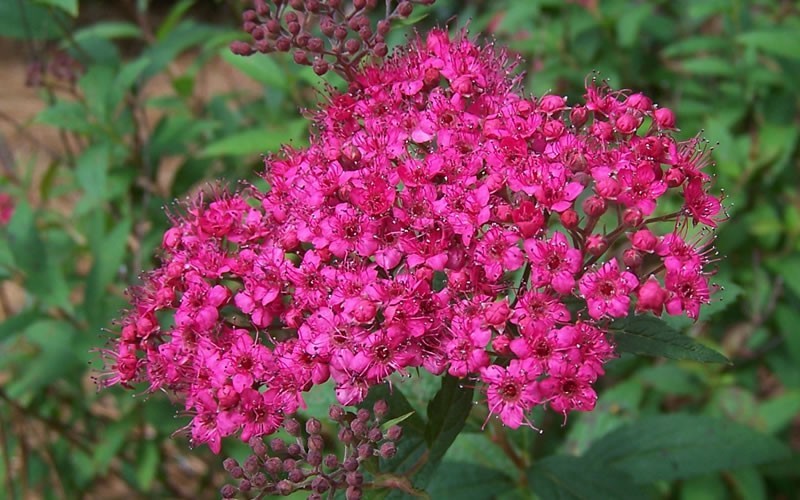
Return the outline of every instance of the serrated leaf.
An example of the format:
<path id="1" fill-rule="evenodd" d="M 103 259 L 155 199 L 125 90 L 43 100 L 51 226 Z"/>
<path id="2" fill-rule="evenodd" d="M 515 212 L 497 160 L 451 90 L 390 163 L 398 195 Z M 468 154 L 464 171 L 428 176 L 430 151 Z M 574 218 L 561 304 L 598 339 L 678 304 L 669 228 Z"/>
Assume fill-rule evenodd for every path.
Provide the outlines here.
<path id="1" fill-rule="evenodd" d="M 562 455 L 547 457 L 535 463 L 528 471 L 528 482 L 532 491 L 542 500 L 640 500 L 647 497 L 645 492 L 640 489 L 629 476 L 623 472 L 607 468 L 604 463 L 590 460 L 586 458 Z"/>
<path id="2" fill-rule="evenodd" d="M 583 457 L 590 462 L 606 464 L 631 476 L 638 483 L 642 484 L 660 480 L 684 479 L 719 471 L 751 466 L 787 458 L 790 452 L 783 444 L 771 437 L 760 433 L 746 426 L 731 421 L 703 416 L 683 415 L 678 414 L 649 417 L 615 430 L 595 442 Z"/>
<path id="3" fill-rule="evenodd" d="M 474 388 L 463 386 L 461 380 L 449 375 L 442 377 L 441 388 L 428 406 L 427 414 L 429 419 L 425 431 L 425 439 L 430 449 L 429 461 L 434 462 L 439 461 L 443 456 L 463 427 L 472 408 L 472 403 Z"/>
<path id="4" fill-rule="evenodd" d="M 643 315 L 629 317 L 616 320 L 610 326 L 618 351 L 629 352 L 634 354 L 664 357 L 681 360 L 689 360 L 712 363 L 731 363 L 726 357 L 682 334 L 654 316 Z"/>
<path id="5" fill-rule="evenodd" d="M 302 119 L 289 121 L 284 127 L 276 130 L 248 130 L 232 134 L 212 142 L 200 153 L 200 157 L 237 156 L 243 156 L 261 153 L 277 152 L 282 146 L 299 139 L 301 134 L 307 128 L 307 121 Z"/>

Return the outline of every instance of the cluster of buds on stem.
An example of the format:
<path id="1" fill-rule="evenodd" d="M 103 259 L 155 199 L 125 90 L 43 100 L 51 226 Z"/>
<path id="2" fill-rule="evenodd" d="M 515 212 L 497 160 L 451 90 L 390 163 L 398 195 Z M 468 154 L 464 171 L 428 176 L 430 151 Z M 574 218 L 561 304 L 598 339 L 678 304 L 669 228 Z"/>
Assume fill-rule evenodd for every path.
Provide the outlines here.
<path id="1" fill-rule="evenodd" d="M 312 67 L 316 74 L 323 75 L 332 68 L 350 81 L 360 61 L 369 56 L 384 58 L 388 52 L 385 37 L 389 31 L 393 20 L 406 18 L 412 14 L 415 4 L 428 5 L 433 4 L 435 0 L 404 0 L 399 2 L 387 0 L 380 5 L 378 0 L 355 0 L 348 2 L 337 0 L 254 0 L 254 8 L 243 12 L 244 29 L 254 38 L 252 44 L 239 41 L 232 43 L 231 48 L 234 53 L 241 55 L 250 55 L 254 53 L 292 52 L 295 63 Z M 370 15 L 381 7 L 384 11 L 382 17 L 374 26 Z"/>
<path id="2" fill-rule="evenodd" d="M 402 429 L 397 425 L 393 425 L 384 430 L 382 423 L 389 410 L 386 401 L 380 400 L 374 404 L 372 411 L 362 408 L 355 413 L 346 411 L 338 405 L 330 406 L 329 417 L 338 424 L 337 438 L 343 453 L 326 452 L 322 423 L 313 417 L 306 422 L 304 434 L 301 424 L 294 418 L 285 421 L 282 428 L 296 440 L 290 444 L 279 438 L 274 438 L 267 443 L 260 437 L 251 438 L 249 445 L 253 452 L 241 465 L 234 458 L 227 458 L 224 462 L 225 469 L 238 484 L 226 484 L 221 490 L 222 498 L 261 498 L 266 495 L 287 495 L 300 490 L 310 491 L 309 499 L 321 499 L 323 494 L 331 495 L 337 490 L 344 490 L 346 500 L 361 499 L 365 476 L 359 469 L 364 462 L 380 457 L 386 459 L 393 457 L 396 452 L 396 443 L 402 436 Z"/>

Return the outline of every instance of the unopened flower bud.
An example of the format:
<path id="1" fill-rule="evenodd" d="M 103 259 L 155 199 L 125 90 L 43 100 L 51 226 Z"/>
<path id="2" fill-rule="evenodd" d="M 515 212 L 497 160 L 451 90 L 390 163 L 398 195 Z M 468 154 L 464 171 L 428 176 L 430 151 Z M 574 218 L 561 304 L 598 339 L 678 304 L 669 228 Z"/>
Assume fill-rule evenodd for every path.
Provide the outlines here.
<path id="1" fill-rule="evenodd" d="M 342 465 L 343 469 L 346 471 L 353 471 L 357 469 L 359 464 L 357 458 L 353 456 L 351 456 L 346 459 Z"/>
<path id="2" fill-rule="evenodd" d="M 377 400 L 373 406 L 373 412 L 376 418 L 380 419 L 387 415 L 389 409 L 389 405 L 385 400 L 381 399 Z"/>
<path id="3" fill-rule="evenodd" d="M 285 421 L 283 425 L 288 434 L 295 437 L 299 437 L 301 434 L 301 426 L 299 422 L 294 418 L 290 418 Z"/>
<path id="4" fill-rule="evenodd" d="M 605 199 L 601 197 L 596 195 L 592 195 L 585 199 L 582 205 L 583 210 L 588 216 L 596 218 L 601 216 L 605 212 L 607 208 L 607 204 Z"/>
<path id="5" fill-rule="evenodd" d="M 254 455 L 249 455 L 245 461 L 243 467 L 249 476 L 250 475 L 255 474 L 258 470 L 260 466 L 260 461 L 258 457 Z"/>
<path id="6" fill-rule="evenodd" d="M 286 451 L 287 445 L 282 439 L 278 438 L 274 438 L 269 442 L 270 449 L 274 452 L 278 453 L 282 453 Z"/>
<path id="7" fill-rule="evenodd" d="M 653 103 L 651 99 L 641 93 L 637 93 L 631 95 L 626 98 L 625 103 L 627 106 L 638 111 L 647 112 L 651 110 Z"/>
<path id="8" fill-rule="evenodd" d="M 244 477 L 245 473 L 244 469 L 238 465 L 234 467 L 229 471 L 230 476 L 235 479 L 240 479 Z"/>
<path id="9" fill-rule="evenodd" d="M 374 443 L 379 441 L 383 439 L 383 434 L 380 429 L 381 428 L 375 427 L 371 429 L 370 429 L 367 436 L 370 441 Z"/>
<path id="10" fill-rule="evenodd" d="M 250 481 L 247 479 L 242 479 L 239 483 L 238 487 L 239 491 L 245 493 L 250 491 L 252 486 Z"/>
<path id="11" fill-rule="evenodd" d="M 595 186 L 595 190 L 599 196 L 608 199 L 615 199 L 617 195 L 621 192 L 621 187 L 619 183 L 616 179 L 609 177 L 605 177 L 596 181 Z"/>
<path id="12" fill-rule="evenodd" d="M 307 444 L 308 450 L 312 450 L 321 451 L 324 447 L 324 441 L 322 437 L 318 434 L 314 434 L 308 437 Z"/>
<path id="13" fill-rule="evenodd" d="M 389 441 L 382 444 L 379 451 L 380 456 L 385 459 L 392 458 L 396 453 L 396 446 L 393 442 Z"/>
<path id="14" fill-rule="evenodd" d="M 288 472 L 287 477 L 291 482 L 295 483 L 299 483 L 305 479 L 305 475 L 302 469 L 298 468 L 293 469 Z"/>
<path id="15" fill-rule="evenodd" d="M 568 209 L 560 214 L 560 220 L 565 229 L 569 229 L 568 230 L 577 228 L 579 223 L 579 217 L 576 211 L 572 209 Z"/>
<path id="16" fill-rule="evenodd" d="M 638 268 L 642 264 L 643 260 L 643 256 L 641 252 L 633 248 L 629 248 L 624 251 L 622 258 L 624 264 L 628 267 L 633 269 Z"/>
<path id="17" fill-rule="evenodd" d="M 329 490 L 330 486 L 329 481 L 322 477 L 317 477 L 312 480 L 311 487 L 312 491 L 316 493 L 320 494 L 324 493 Z"/>
<path id="18" fill-rule="evenodd" d="M 230 472 L 231 470 L 239 465 L 236 459 L 235 459 L 231 457 L 227 457 L 223 462 L 223 467 L 225 471 Z"/>
<path id="19" fill-rule="evenodd" d="M 364 436 L 366 433 L 366 426 L 364 422 L 358 419 L 354 419 L 350 424 L 350 428 L 354 435 L 360 437 Z"/>
<path id="20" fill-rule="evenodd" d="M 570 112 L 570 121 L 574 127 L 580 127 L 584 125 L 588 118 L 588 110 L 583 106 L 574 106 Z"/>
<path id="21" fill-rule="evenodd" d="M 339 441 L 345 445 L 348 445 L 352 443 L 355 437 L 353 431 L 347 428 L 341 428 L 338 433 L 338 437 Z"/>
<path id="22" fill-rule="evenodd" d="M 675 116 L 671 109 L 667 108 L 657 108 L 654 113 L 654 120 L 658 127 L 662 129 L 674 129 L 676 121 Z"/>
<path id="23" fill-rule="evenodd" d="M 322 462 L 322 453 L 318 450 L 312 449 L 307 453 L 306 462 L 313 467 L 319 466 Z"/>
<path id="24" fill-rule="evenodd" d="M 498 335 L 493 338 L 491 343 L 493 351 L 499 355 L 503 356 L 506 355 L 510 355 L 511 352 L 509 347 L 510 345 L 510 338 L 506 335 Z"/>
<path id="25" fill-rule="evenodd" d="M 319 76 L 325 75 L 329 69 L 329 65 L 326 61 L 321 58 L 316 58 L 313 63 L 312 66 L 313 71 Z"/>
<path id="26" fill-rule="evenodd" d="M 655 249 L 658 243 L 658 239 L 648 228 L 644 228 L 637 231 L 630 236 L 630 240 L 632 244 L 633 248 L 648 253 L 652 253 Z"/>
<path id="27" fill-rule="evenodd" d="M 294 487 L 292 483 L 287 479 L 283 479 L 276 484 L 276 490 L 279 495 L 286 496 L 290 495 L 294 491 Z"/>
<path id="28" fill-rule="evenodd" d="M 386 439 L 393 441 L 399 440 L 402 436 L 403 432 L 402 428 L 398 425 L 393 425 L 387 430 L 386 435 Z"/>
<path id="29" fill-rule="evenodd" d="M 290 456 L 294 457 L 298 457 L 302 456 L 303 451 L 300 445 L 296 443 L 291 443 L 287 448 L 287 452 Z"/>
<path id="30" fill-rule="evenodd" d="M 267 482 L 267 478 L 265 474 L 260 471 L 252 476 L 250 480 L 253 487 L 259 489 L 263 488 Z"/>
<path id="31" fill-rule="evenodd" d="M 357 450 L 358 456 L 361 460 L 365 460 L 373 456 L 374 447 L 369 443 L 365 443 L 358 446 Z"/>
<path id="32" fill-rule="evenodd" d="M 651 276 L 639 289 L 637 293 L 637 299 L 636 312 L 650 311 L 659 316 L 661 315 L 663 307 L 667 297 L 667 292 L 660 285 L 657 279 Z"/>
<path id="33" fill-rule="evenodd" d="M 323 462 L 325 466 L 326 467 L 330 469 L 334 469 L 338 467 L 339 463 L 338 458 L 335 454 L 327 454 L 324 458 Z"/>
<path id="34" fill-rule="evenodd" d="M 370 411 L 364 408 L 362 408 L 357 411 L 356 416 L 357 419 L 365 423 L 369 421 L 371 417 Z"/>
<path id="35" fill-rule="evenodd" d="M 403 17 L 407 17 L 411 15 L 413 11 L 413 4 L 409 1 L 403 1 L 398 5 L 397 10 L 398 14 Z"/>
<path id="36" fill-rule="evenodd" d="M 310 51 L 314 53 L 320 53 L 324 48 L 324 43 L 322 39 L 315 37 L 311 37 L 308 42 L 306 48 Z"/>
<path id="37" fill-rule="evenodd" d="M 361 500 L 362 496 L 362 492 L 361 488 L 353 486 L 349 486 L 345 492 L 345 496 L 346 500 Z"/>
<path id="38" fill-rule="evenodd" d="M 361 298 L 363 299 L 358 299 L 351 313 L 353 318 L 360 323 L 371 323 L 375 317 L 377 310 L 376 304 L 370 300 Z"/>
<path id="39" fill-rule="evenodd" d="M 345 479 L 346 483 L 350 486 L 361 486 L 363 483 L 363 474 L 357 471 L 352 471 L 354 472 L 349 472 L 345 475 Z"/>
<path id="40" fill-rule="evenodd" d="M 635 132 L 638 127 L 641 121 L 629 113 L 625 113 L 617 118 L 615 122 L 615 126 L 618 132 L 624 135 L 629 135 Z"/>
<path id="41" fill-rule="evenodd" d="M 598 234 L 594 234 L 589 236 L 586 240 L 586 251 L 591 255 L 595 256 L 599 256 L 603 254 L 608 248 L 608 243 L 605 237 Z"/>
<path id="42" fill-rule="evenodd" d="M 225 499 L 231 499 L 235 498 L 238 493 L 238 489 L 234 486 L 230 484 L 225 484 L 220 490 L 221 497 Z"/>
<path id="43" fill-rule="evenodd" d="M 283 464 L 281 459 L 276 457 L 270 457 L 265 463 L 264 469 L 270 474 L 274 476 L 278 474 L 282 471 Z"/>
<path id="44" fill-rule="evenodd" d="M 507 300 L 503 300 L 494 302 L 487 307 L 484 313 L 484 318 L 487 324 L 497 327 L 505 324 L 511 313 Z"/>
<path id="45" fill-rule="evenodd" d="M 310 65 L 310 62 L 305 51 L 301 50 L 296 50 L 293 54 L 293 59 L 296 64 L 303 65 Z"/>
<path id="46" fill-rule="evenodd" d="M 318 434 L 321 432 L 322 428 L 321 422 L 315 418 L 311 417 L 306 423 L 305 429 L 308 434 Z"/>
<path id="47" fill-rule="evenodd" d="M 252 55 L 255 51 L 255 49 L 247 43 L 242 41 L 235 41 L 230 44 L 230 49 L 232 53 L 237 55 L 246 56 Z"/>
<path id="48" fill-rule="evenodd" d="M 288 472 L 295 469 L 298 465 L 296 460 L 292 458 L 287 458 L 282 461 L 282 468 L 284 472 Z"/>
<path id="49" fill-rule="evenodd" d="M 384 43 L 376 43 L 372 50 L 375 56 L 381 58 L 385 57 L 388 53 L 388 46 Z"/>
<path id="50" fill-rule="evenodd" d="M 563 97 L 555 95 L 550 94 L 542 97 L 539 102 L 539 109 L 543 112 L 547 114 L 552 114 L 560 111 L 566 108 L 566 101 Z"/>
<path id="51" fill-rule="evenodd" d="M 291 40 L 285 36 L 281 36 L 276 39 L 275 44 L 276 49 L 281 52 L 288 52 L 291 47 Z"/>
<path id="52" fill-rule="evenodd" d="M 565 131 L 565 128 L 562 122 L 559 120 L 551 119 L 553 120 L 549 120 L 543 125 L 542 130 L 543 135 L 548 139 L 553 140 L 557 139 L 563 135 Z"/>
<path id="53" fill-rule="evenodd" d="M 686 176 L 680 168 L 674 167 L 670 167 L 667 171 L 665 175 L 665 179 L 668 187 L 673 188 L 680 186 L 686 178 Z"/>
<path id="54" fill-rule="evenodd" d="M 607 122 L 603 121 L 596 121 L 590 126 L 589 133 L 592 135 L 603 141 L 610 141 L 613 137 L 613 129 L 612 125 Z"/>
<path id="55" fill-rule="evenodd" d="M 329 408 L 329 416 L 332 420 L 336 422 L 340 422 L 344 418 L 345 414 L 345 410 L 341 406 L 335 405 L 331 405 Z"/>
<path id="56" fill-rule="evenodd" d="M 641 225 L 643 221 L 644 216 L 641 210 L 634 207 L 626 209 L 623 213 L 623 222 L 628 226 L 633 227 L 637 227 Z"/>

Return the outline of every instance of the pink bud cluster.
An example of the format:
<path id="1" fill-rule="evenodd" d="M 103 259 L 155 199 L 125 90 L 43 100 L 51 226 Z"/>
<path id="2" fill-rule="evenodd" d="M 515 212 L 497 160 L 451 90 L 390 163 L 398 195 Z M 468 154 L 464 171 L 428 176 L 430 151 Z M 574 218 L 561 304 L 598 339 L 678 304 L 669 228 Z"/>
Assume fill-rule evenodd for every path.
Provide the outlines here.
<path id="1" fill-rule="evenodd" d="M 385 37 L 390 30 L 393 21 L 410 17 L 416 5 L 432 5 L 436 0 L 403 0 L 398 2 L 393 0 L 354 0 L 350 2 L 333 0 L 253 0 L 253 8 L 243 12 L 243 28 L 253 39 L 252 43 L 236 41 L 231 44 L 231 50 L 237 54 L 247 56 L 255 53 L 292 52 L 295 63 L 312 67 L 317 75 L 324 75 L 331 67 L 350 80 L 363 58 L 373 56 L 379 59 L 384 58 L 388 53 Z M 383 11 L 383 17 L 374 26 L 370 15 L 377 10 Z"/>
<path id="2" fill-rule="evenodd" d="M 244 441 L 276 431 L 285 417 L 303 406 L 303 392 L 332 378 L 338 400 L 348 406 L 362 401 L 370 387 L 416 368 L 478 381 L 486 394 L 489 412 L 508 426 L 532 425 L 526 416 L 535 405 L 546 405 L 558 413 L 592 410 L 597 398 L 592 386 L 614 353 L 606 333 L 611 320 L 640 312 L 696 315 L 709 298 L 708 238 L 689 236 L 689 223 L 714 227 L 722 203 L 708 192 L 707 156 L 695 141 L 677 142 L 672 135 L 676 117 L 644 96 L 587 83 L 585 104 L 571 106 L 560 96 L 523 97 L 506 53 L 436 29 L 380 65 L 361 68 L 348 93 L 334 93 L 317 113 L 310 147 L 266 160 L 268 192 L 251 188 L 190 206 L 163 238 L 163 262 L 132 295 L 132 308 L 122 322 L 121 333 L 107 353 L 105 385 L 147 382 L 151 391 L 163 389 L 179 394 L 193 418 L 189 428 L 193 440 L 219 450 L 221 437 L 239 433 Z M 672 214 L 657 210 L 670 191 L 678 195 Z"/>

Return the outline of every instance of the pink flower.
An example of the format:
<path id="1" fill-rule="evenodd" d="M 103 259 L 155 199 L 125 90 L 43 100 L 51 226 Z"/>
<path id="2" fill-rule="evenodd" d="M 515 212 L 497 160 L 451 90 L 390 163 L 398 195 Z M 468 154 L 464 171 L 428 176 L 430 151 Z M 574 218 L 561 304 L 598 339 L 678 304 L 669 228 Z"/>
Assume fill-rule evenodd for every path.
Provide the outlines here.
<path id="1" fill-rule="evenodd" d="M 516 360 L 511 360 L 507 368 L 496 365 L 491 365 L 480 370 L 480 376 L 482 381 L 487 384 L 487 396 L 490 416 L 498 414 L 503 424 L 515 429 L 524 423 L 532 427 L 524 415 L 542 400 L 535 380 L 542 374 L 532 360 Z"/>
<path id="2" fill-rule="evenodd" d="M 605 316 L 622 317 L 627 316 L 630 302 L 629 294 L 638 286 L 638 279 L 633 273 L 620 271 L 616 260 L 612 260 L 602 265 L 597 271 L 585 274 L 578 283 L 581 294 L 587 301 L 589 315 L 596 320 Z"/>
<path id="3" fill-rule="evenodd" d="M 549 377 L 543 380 L 540 385 L 542 394 L 546 399 L 550 407 L 555 411 L 565 415 L 569 411 L 591 411 L 596 404 L 597 396 L 591 385 L 596 379 L 596 373 L 588 366 L 577 366 L 563 363 L 558 371 L 551 372 Z"/>
<path id="4" fill-rule="evenodd" d="M 523 245 L 531 266 L 531 282 L 538 287 L 550 285 L 560 294 L 569 294 L 575 286 L 575 280 L 574 276 L 580 268 L 583 259 L 580 251 L 574 248 L 568 243 L 565 234 L 556 231 L 550 240 L 544 241 L 532 239 L 525 240 Z"/>
<path id="5" fill-rule="evenodd" d="M 666 311 L 672 315 L 678 315 L 685 311 L 687 316 L 693 319 L 698 319 L 701 305 L 710 302 L 710 294 L 707 282 L 698 269 L 685 268 L 677 270 L 668 270 L 665 280 L 665 285 L 670 297 L 666 300 L 665 307 Z"/>
<path id="6" fill-rule="evenodd" d="M 716 228 L 717 222 L 714 218 L 720 211 L 722 206 L 720 200 L 709 194 L 704 190 L 702 181 L 698 178 L 694 178 L 685 185 L 683 194 L 685 199 L 685 206 L 692 216 L 695 224 L 700 223 Z"/>
<path id="7" fill-rule="evenodd" d="M 498 228 L 492 228 L 484 234 L 475 251 L 475 262 L 482 265 L 486 273 L 487 278 L 492 281 L 497 281 L 505 271 L 513 271 L 520 268 L 524 261 L 524 255 L 518 246 L 520 238 L 517 234 L 511 231 L 504 231 Z"/>

